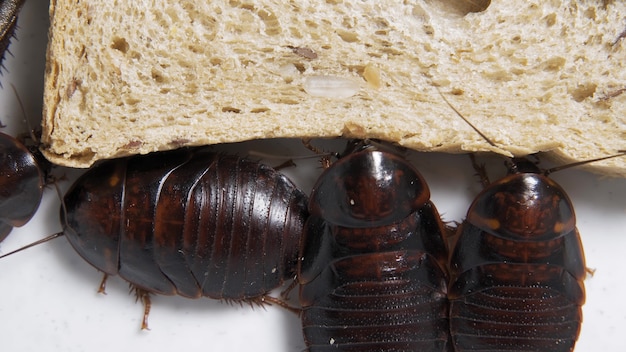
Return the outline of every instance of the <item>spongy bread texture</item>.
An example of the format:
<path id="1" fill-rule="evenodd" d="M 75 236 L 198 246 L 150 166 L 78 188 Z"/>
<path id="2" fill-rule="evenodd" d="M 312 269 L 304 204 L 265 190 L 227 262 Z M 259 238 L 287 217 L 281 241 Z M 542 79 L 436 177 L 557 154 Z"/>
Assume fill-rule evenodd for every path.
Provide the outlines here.
<path id="1" fill-rule="evenodd" d="M 363 1 L 315 1 L 241 0 L 191 1 L 180 0 L 90 1 L 53 0 L 50 7 L 51 25 L 45 85 L 43 137 L 45 155 L 56 164 L 84 168 L 101 159 L 188 146 L 277 137 L 334 137 L 379 138 L 421 151 L 461 152 L 488 151 L 518 155 L 544 151 L 568 161 L 608 155 L 626 147 L 626 41 L 622 38 L 626 25 L 626 2 L 604 0 L 498 0 L 481 12 L 468 1 L 422 0 L 395 2 Z M 626 156 L 590 165 L 607 174 L 626 176 Z M 492 147 L 455 113 L 440 94 L 496 144 Z"/>

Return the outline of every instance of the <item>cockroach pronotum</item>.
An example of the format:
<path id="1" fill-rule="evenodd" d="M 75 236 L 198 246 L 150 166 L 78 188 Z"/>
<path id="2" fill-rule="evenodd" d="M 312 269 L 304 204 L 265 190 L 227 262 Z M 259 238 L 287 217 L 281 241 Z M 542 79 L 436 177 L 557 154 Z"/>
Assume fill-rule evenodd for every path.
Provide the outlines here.
<path id="1" fill-rule="evenodd" d="M 444 229 L 437 210 L 430 200 L 429 189 L 420 173 L 404 158 L 388 152 L 357 148 L 330 166 L 317 181 L 310 197 L 309 207 L 310 215 L 304 230 L 298 274 L 303 332 L 309 351 L 447 351 L 449 342 L 446 291 L 447 273 L 445 268 L 447 253 L 443 235 Z"/>
<path id="2" fill-rule="evenodd" d="M 150 307 L 149 293 L 197 298 L 202 296 L 229 301 L 262 304 L 272 299 L 264 296 L 296 273 L 298 245 L 307 213 L 305 195 L 284 176 L 268 166 L 234 156 L 199 150 L 180 150 L 106 161 L 92 168 L 80 177 L 65 195 L 61 213 L 65 236 L 82 258 L 107 275 L 118 275 L 130 283 L 146 308 L 142 328 L 147 328 L 147 318 Z"/>
<path id="3" fill-rule="evenodd" d="M 577 229 L 573 205 L 564 190 L 546 175 L 563 168 L 622 155 L 622 154 L 577 163 L 543 171 L 525 157 L 507 160 L 509 174 L 496 182 L 490 183 L 483 169 L 472 160 L 486 187 L 474 200 L 463 223 L 458 227 L 454 246 L 452 246 L 449 266 L 451 279 L 448 291 L 450 306 L 450 329 L 454 351 L 573 351 L 579 334 L 582 320 L 582 307 L 585 301 L 584 279 L 586 275 L 585 259 L 580 237 Z M 454 108 L 455 112 L 491 144 L 495 145 Z"/>

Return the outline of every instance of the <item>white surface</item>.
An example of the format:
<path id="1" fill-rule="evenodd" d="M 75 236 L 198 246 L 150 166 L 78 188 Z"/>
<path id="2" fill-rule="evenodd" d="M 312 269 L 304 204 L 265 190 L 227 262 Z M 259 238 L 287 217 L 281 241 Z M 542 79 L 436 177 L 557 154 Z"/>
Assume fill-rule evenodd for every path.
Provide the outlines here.
<path id="1" fill-rule="evenodd" d="M 150 322 L 151 331 L 139 331 L 142 308 L 127 292 L 127 284 L 118 278 L 110 278 L 106 296 L 95 293 L 101 278 L 100 274 L 76 254 L 64 238 L 52 242 L 7 258 L 0 260 L 0 345 L 3 351 L 127 351 L 140 349 L 153 352 L 179 350 L 230 351 L 302 351 L 304 347 L 299 320 L 292 314 L 275 307 L 251 310 L 247 307 L 231 306 L 207 299 L 191 300 L 175 297 L 154 296 Z M 568 170 L 555 174 L 553 178 L 567 190 L 577 209 L 578 226 L 583 238 L 589 267 L 596 269 L 595 275 L 586 281 L 587 303 L 584 308 L 584 323 L 576 351 L 624 351 L 626 344 L 622 331 L 626 328 L 626 284 L 624 280 L 626 237 L 626 179 L 605 179 L 599 176 L 575 170 Z M 19 42 L 14 42 L 10 49 L 14 56 L 6 59 L 0 94 L 0 121 L 9 126 L 4 131 L 10 133 L 26 131 L 15 97 L 8 84 L 14 84 L 26 106 L 26 115 L 34 123 L 41 114 L 41 107 L 47 19 L 47 5 L 45 1 L 27 1 L 20 18 Z M 430 184 L 433 200 L 446 221 L 461 221 L 471 200 L 480 189 L 467 156 L 432 154 L 415 154 L 412 159 Z M 58 210 L 59 202 L 53 190 L 48 188 L 36 217 L 27 226 L 15 230 L 0 246 L 1 254 L 59 230 Z M 299 168 L 283 171 L 296 179 L 299 186 L 307 192 L 320 171 L 311 172 L 298 162 Z M 276 153 L 307 154 L 296 142 L 279 145 Z M 489 158 L 491 171 L 499 175 L 504 171 L 499 158 Z M 56 173 L 76 177 L 76 171 L 60 168 Z M 65 190 L 71 183 L 67 181 L 60 184 Z M 266 144 L 253 148 L 267 151 Z"/>

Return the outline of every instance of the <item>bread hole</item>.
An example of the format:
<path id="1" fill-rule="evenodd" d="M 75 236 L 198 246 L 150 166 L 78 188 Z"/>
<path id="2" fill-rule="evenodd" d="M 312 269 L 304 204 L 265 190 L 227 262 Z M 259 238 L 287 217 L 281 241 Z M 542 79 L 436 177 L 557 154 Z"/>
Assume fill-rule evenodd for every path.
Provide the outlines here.
<path id="1" fill-rule="evenodd" d="M 349 43 L 356 42 L 359 40 L 357 34 L 353 32 L 340 29 L 339 28 L 336 32 L 340 37 L 342 40 Z"/>
<path id="2" fill-rule="evenodd" d="M 591 8 L 587 8 L 584 12 L 584 16 L 592 20 L 596 20 L 597 14 L 596 16 L 596 11 L 595 7 L 589 7 Z"/>
<path id="3" fill-rule="evenodd" d="M 171 19 L 173 24 L 174 23 L 179 23 L 180 21 L 180 19 L 178 15 L 177 9 L 171 8 L 167 8 L 166 10 L 165 8 L 165 12 Z"/>
<path id="4" fill-rule="evenodd" d="M 165 83 L 167 80 L 162 73 L 157 70 L 153 68 L 151 71 L 151 76 L 154 81 L 158 83 Z"/>
<path id="5" fill-rule="evenodd" d="M 301 63 L 295 63 L 293 64 L 297 70 L 301 73 L 305 72 L 306 71 L 306 67 Z"/>
<path id="6" fill-rule="evenodd" d="M 317 28 L 318 26 L 319 25 L 315 22 L 310 20 L 305 20 L 304 22 L 306 26 L 310 27 L 311 28 Z"/>
<path id="7" fill-rule="evenodd" d="M 458 96 L 460 96 L 464 94 L 464 90 L 459 88 L 452 88 L 450 92 L 450 94 Z"/>
<path id="8" fill-rule="evenodd" d="M 196 54 L 202 54 L 205 52 L 205 48 L 203 45 L 195 44 L 189 44 L 188 47 L 189 51 Z"/>
<path id="9" fill-rule="evenodd" d="M 265 9 L 260 9 L 257 13 L 260 18 L 262 19 L 266 26 L 265 31 L 266 34 L 272 36 L 277 35 L 281 33 L 281 28 L 277 18 L 275 14 Z"/>
<path id="10" fill-rule="evenodd" d="M 543 20 L 544 20 L 547 26 L 550 27 L 556 24 L 557 18 L 557 17 L 556 13 L 551 13 L 547 15 L 546 15 Z"/>
<path id="11" fill-rule="evenodd" d="M 221 58 L 215 57 L 213 58 L 212 58 L 208 61 L 214 66 L 218 66 L 222 64 L 223 60 Z"/>
<path id="12" fill-rule="evenodd" d="M 443 8 L 451 12 L 455 12 L 460 14 L 464 16 L 470 13 L 475 13 L 484 11 L 488 8 L 491 3 L 491 0 L 431 0 L 432 3 L 439 5 Z"/>
<path id="13" fill-rule="evenodd" d="M 399 56 L 403 54 L 401 51 L 395 49 L 390 47 L 385 47 L 387 48 L 383 48 L 379 51 L 381 52 L 388 55 L 395 56 Z"/>
<path id="14" fill-rule="evenodd" d="M 136 98 L 132 98 L 130 97 L 125 99 L 124 100 L 124 104 L 127 105 L 135 105 L 141 102 L 141 100 Z"/>
<path id="15" fill-rule="evenodd" d="M 117 50 L 125 54 L 127 53 L 129 49 L 129 45 L 125 38 L 117 37 L 115 37 L 111 46 L 112 49 Z"/>
<path id="16" fill-rule="evenodd" d="M 140 52 L 133 50 L 132 50 L 128 52 L 128 55 L 131 59 L 136 60 L 141 60 L 142 57 Z"/>
<path id="17" fill-rule="evenodd" d="M 276 102 L 276 103 L 290 105 L 296 105 L 300 104 L 300 101 L 286 98 L 279 98 Z"/>
<path id="18" fill-rule="evenodd" d="M 227 106 L 222 108 L 222 112 L 231 113 L 235 113 L 237 114 L 241 112 L 241 109 L 235 108 L 236 107 Z"/>
<path id="19" fill-rule="evenodd" d="M 568 89 L 568 92 L 576 102 L 581 102 L 587 98 L 589 98 L 593 96 L 597 88 L 597 84 L 593 83 L 583 83 L 585 84 L 580 84 L 576 86 L 576 87 L 572 89 Z"/>
<path id="20" fill-rule="evenodd" d="M 270 109 L 265 107 L 260 107 L 262 108 L 255 108 L 250 111 L 252 113 L 262 113 L 270 111 Z"/>
<path id="21" fill-rule="evenodd" d="M 548 59 L 543 62 L 539 65 L 540 68 L 545 71 L 557 71 L 562 68 L 565 64 L 566 63 L 566 59 L 562 57 L 557 56 Z"/>
<path id="22" fill-rule="evenodd" d="M 295 38 L 302 38 L 303 36 L 299 29 L 296 27 L 289 27 L 289 31 L 292 37 L 293 36 Z"/>

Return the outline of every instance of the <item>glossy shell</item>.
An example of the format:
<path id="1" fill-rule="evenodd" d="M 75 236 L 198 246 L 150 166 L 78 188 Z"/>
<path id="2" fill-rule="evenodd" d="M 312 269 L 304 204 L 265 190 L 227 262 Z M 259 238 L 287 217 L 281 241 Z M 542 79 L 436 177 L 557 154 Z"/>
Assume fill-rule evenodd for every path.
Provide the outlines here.
<path id="1" fill-rule="evenodd" d="M 13 227 L 20 227 L 27 223 L 35 213 L 40 203 L 44 186 L 44 176 L 34 156 L 21 142 L 6 134 L 0 132 L 0 242 L 9 234 Z"/>
<path id="2" fill-rule="evenodd" d="M 66 236 L 75 249 L 84 259 L 103 272 L 113 275 L 118 274 L 133 285 L 153 293 L 170 295 L 175 294 L 193 298 L 203 296 L 217 299 L 244 300 L 260 296 L 281 285 L 284 279 L 293 277 L 296 270 L 298 244 L 306 216 L 306 197 L 286 177 L 267 166 L 237 157 L 201 151 L 176 151 L 105 162 L 91 169 L 79 179 L 65 196 L 67 227 Z"/>
<path id="3" fill-rule="evenodd" d="M 451 334 L 456 351 L 572 351 L 578 336 L 582 319 L 581 307 L 585 300 L 583 281 L 585 274 L 585 260 L 579 235 L 576 229 L 573 206 L 562 188 L 543 175 L 530 173 L 521 173 L 508 176 L 486 188 L 475 200 L 468 213 L 467 219 L 458 230 L 459 236 L 450 263 L 452 280 L 449 290 Z"/>
<path id="4" fill-rule="evenodd" d="M 448 328 L 446 291 L 447 275 L 445 270 L 446 250 L 443 238 L 443 227 L 436 209 L 430 201 L 428 187 L 419 173 L 405 160 L 392 154 L 367 150 L 348 155 L 333 165 L 321 176 L 313 190 L 309 207 L 312 215 L 307 221 L 302 244 L 302 256 L 299 269 L 300 301 L 303 308 L 301 316 L 305 341 L 310 351 L 448 351 Z"/>

